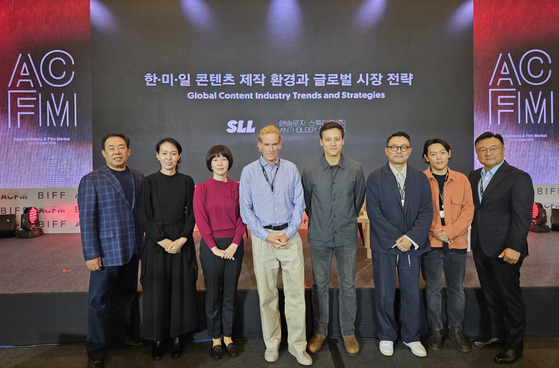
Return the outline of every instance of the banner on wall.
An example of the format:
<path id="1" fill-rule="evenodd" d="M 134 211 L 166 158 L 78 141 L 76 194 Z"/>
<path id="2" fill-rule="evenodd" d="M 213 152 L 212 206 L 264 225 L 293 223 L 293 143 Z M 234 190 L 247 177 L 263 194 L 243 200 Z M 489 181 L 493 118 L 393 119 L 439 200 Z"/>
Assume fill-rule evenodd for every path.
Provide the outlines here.
<path id="1" fill-rule="evenodd" d="M 0 166 L 0 188 L 61 188 L 77 186 L 80 178 L 92 169 L 91 144 L 91 88 L 89 0 L 12 0 L 3 2 L 0 20 L 0 107 L 0 135 L 2 162 Z"/>
<path id="2" fill-rule="evenodd" d="M 39 211 L 39 226 L 43 229 L 46 234 L 51 233 L 79 233 L 79 212 L 77 204 L 77 188 L 28 188 L 24 189 L 0 189 L 0 215 L 11 214 L 15 214 L 17 223 L 19 228 L 21 224 L 21 217 L 26 207 L 36 207 Z"/>
<path id="3" fill-rule="evenodd" d="M 501 134 L 504 138 L 506 151 L 505 157 L 508 162 L 528 172 L 531 176 L 535 184 L 559 183 L 559 173 L 556 162 L 559 155 L 559 78 L 559 50 L 556 45 L 559 40 L 559 2 L 552 0 L 508 0 L 496 2 L 491 0 L 476 0 L 474 11 L 474 102 L 475 106 L 474 123 L 474 138 L 487 131 Z M 481 167 L 476 159 L 476 167 Z"/>

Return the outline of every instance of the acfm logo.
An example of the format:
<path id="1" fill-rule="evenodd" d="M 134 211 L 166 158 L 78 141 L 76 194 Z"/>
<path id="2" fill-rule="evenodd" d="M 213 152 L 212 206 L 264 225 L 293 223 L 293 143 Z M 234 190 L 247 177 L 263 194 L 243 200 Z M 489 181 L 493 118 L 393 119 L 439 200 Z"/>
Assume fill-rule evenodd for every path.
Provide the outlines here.
<path id="1" fill-rule="evenodd" d="M 253 121 L 251 120 L 247 120 L 246 123 L 246 127 L 245 125 L 245 121 L 243 120 L 230 120 L 227 125 L 229 127 L 225 130 L 229 133 L 253 133 L 255 132 L 255 128 L 253 126 Z"/>

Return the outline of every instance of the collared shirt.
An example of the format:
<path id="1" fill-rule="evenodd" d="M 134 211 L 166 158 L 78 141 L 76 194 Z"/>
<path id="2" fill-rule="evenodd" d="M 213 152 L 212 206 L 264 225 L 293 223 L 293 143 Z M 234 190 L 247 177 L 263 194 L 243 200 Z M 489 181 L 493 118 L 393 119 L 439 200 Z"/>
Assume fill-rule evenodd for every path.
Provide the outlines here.
<path id="1" fill-rule="evenodd" d="M 407 163 L 405 164 L 403 169 L 400 171 L 396 170 L 389 162 L 389 166 L 396 179 L 400 193 L 401 197 L 402 207 L 404 207 L 405 199 L 405 182 L 407 174 Z M 409 237 L 405 235 L 404 236 L 408 239 L 409 239 L 415 249 L 419 249 L 419 245 L 413 240 Z M 396 243 L 393 247 L 393 248 L 397 246 Z"/>
<path id="2" fill-rule="evenodd" d="M 402 204 L 402 208 L 404 206 L 405 196 L 405 183 L 407 172 L 407 162 L 404 167 L 401 171 L 397 171 L 389 162 L 389 166 L 396 179 L 398 186 L 398 188 L 400 192 Z"/>
<path id="3" fill-rule="evenodd" d="M 289 239 L 295 235 L 300 227 L 305 207 L 303 192 L 300 175 L 296 166 L 292 163 L 284 159 L 279 159 L 272 165 L 268 164 L 261 156 L 258 160 L 254 161 L 243 168 L 240 181 L 240 206 L 241 216 L 243 220 L 255 235 L 262 239 L 266 239 L 269 234 L 263 226 L 289 224 L 283 232 Z M 262 168 L 266 171 L 267 179 L 263 172 Z"/>
<path id="4" fill-rule="evenodd" d="M 480 180 L 478 186 L 478 197 L 481 203 L 483 193 L 494 175 L 504 162 L 504 160 L 487 172 L 484 168 L 486 167 L 482 168 L 480 175 L 481 175 Z M 483 191 L 482 188 L 482 184 L 483 186 Z"/>
<path id="5" fill-rule="evenodd" d="M 333 244 L 343 246 L 357 243 L 357 218 L 363 204 L 365 192 L 365 179 L 361 164 L 341 155 L 338 165 L 330 165 L 323 155 L 317 159 L 306 165 L 303 171 L 302 178 L 307 214 L 309 218 L 308 239 L 311 245 Z"/>

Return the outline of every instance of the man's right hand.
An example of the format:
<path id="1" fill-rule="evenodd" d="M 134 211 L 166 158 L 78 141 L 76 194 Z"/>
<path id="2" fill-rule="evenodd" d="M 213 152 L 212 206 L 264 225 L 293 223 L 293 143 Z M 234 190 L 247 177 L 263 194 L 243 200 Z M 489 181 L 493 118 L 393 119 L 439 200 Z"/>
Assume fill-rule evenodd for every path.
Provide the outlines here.
<path id="1" fill-rule="evenodd" d="M 102 266 L 101 257 L 97 257 L 97 258 L 86 260 L 86 264 L 87 268 L 91 271 L 97 271 L 101 270 Z"/>

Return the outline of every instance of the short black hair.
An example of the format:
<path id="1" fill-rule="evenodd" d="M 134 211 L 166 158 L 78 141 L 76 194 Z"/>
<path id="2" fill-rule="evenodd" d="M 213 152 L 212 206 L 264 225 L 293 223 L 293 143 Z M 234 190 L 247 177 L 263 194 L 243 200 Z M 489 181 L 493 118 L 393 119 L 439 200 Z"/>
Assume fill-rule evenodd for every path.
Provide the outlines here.
<path id="1" fill-rule="evenodd" d="M 450 146 L 447 142 L 442 139 L 438 138 L 431 138 L 426 141 L 423 148 L 423 157 L 427 155 L 429 146 L 433 145 L 434 144 L 440 144 L 444 147 L 447 152 L 450 152 L 451 150 Z M 428 162 L 429 161 L 425 160 L 427 164 Z"/>
<path id="2" fill-rule="evenodd" d="M 212 160 L 217 157 L 221 156 L 227 158 L 228 162 L 228 170 L 232 168 L 233 164 L 233 156 L 230 150 L 227 146 L 223 145 L 213 145 L 208 151 L 206 155 L 206 164 L 209 171 L 213 171 L 211 165 Z"/>
<path id="3" fill-rule="evenodd" d="M 497 138 L 502 144 L 504 147 L 504 141 L 503 137 L 499 134 L 495 134 L 492 132 L 488 131 L 481 134 L 481 135 L 477 137 L 474 143 L 476 146 L 479 141 L 490 138 Z"/>
<path id="4" fill-rule="evenodd" d="M 331 129 L 339 129 L 341 132 L 342 139 L 344 139 L 345 131 L 342 125 L 338 123 L 333 121 L 329 121 L 322 126 L 319 132 L 321 140 L 322 138 L 324 130 L 325 131 Z"/>
<path id="5" fill-rule="evenodd" d="M 386 143 L 386 145 L 387 147 L 389 142 L 392 138 L 397 137 L 405 137 L 410 143 L 411 146 L 411 141 L 410 136 L 406 133 L 402 131 L 399 131 L 392 134 L 388 137 Z"/>
<path id="6" fill-rule="evenodd" d="M 107 134 L 102 138 L 101 147 L 103 151 L 105 150 L 105 146 L 106 140 L 107 140 L 112 137 L 119 137 L 123 139 L 125 141 L 127 149 L 128 148 L 130 148 L 130 139 L 126 136 L 122 134 L 118 133 L 111 133 Z"/>
<path id="7" fill-rule="evenodd" d="M 169 143 L 174 146 L 177 150 L 179 155 L 183 154 L 182 153 L 182 148 L 179 142 L 173 138 L 167 137 L 168 138 L 164 138 L 157 143 L 155 147 L 156 153 L 159 153 L 161 145 L 166 142 Z M 182 157 L 178 159 L 176 168 L 178 171 L 179 165 L 177 164 L 180 164 Z"/>

